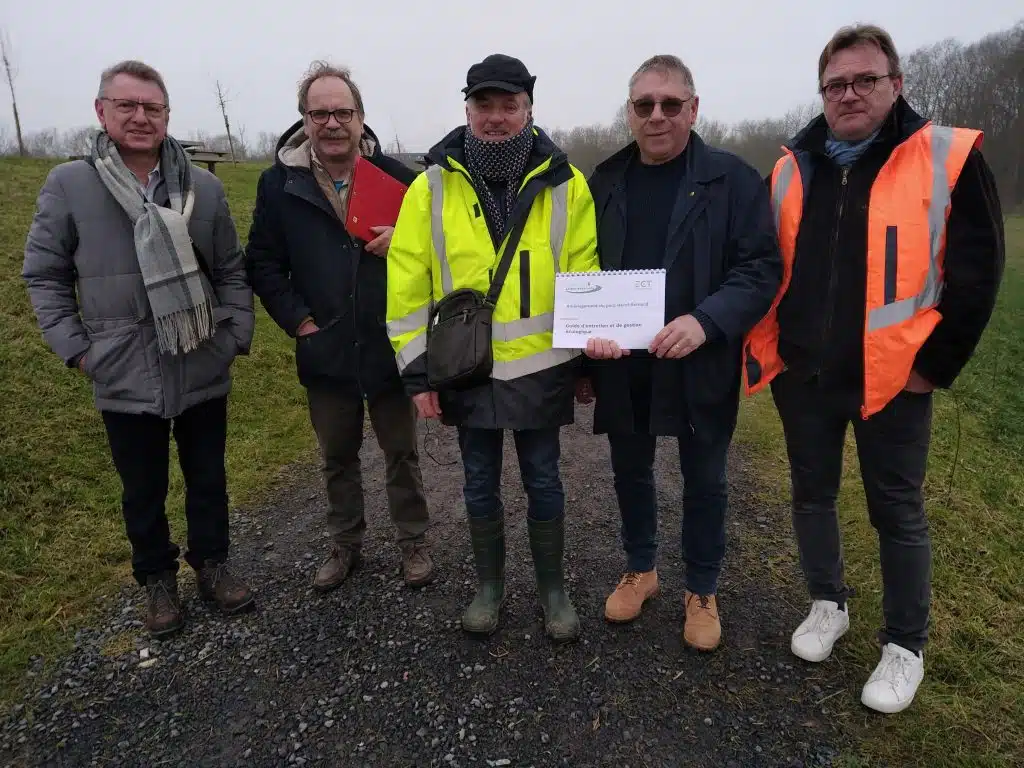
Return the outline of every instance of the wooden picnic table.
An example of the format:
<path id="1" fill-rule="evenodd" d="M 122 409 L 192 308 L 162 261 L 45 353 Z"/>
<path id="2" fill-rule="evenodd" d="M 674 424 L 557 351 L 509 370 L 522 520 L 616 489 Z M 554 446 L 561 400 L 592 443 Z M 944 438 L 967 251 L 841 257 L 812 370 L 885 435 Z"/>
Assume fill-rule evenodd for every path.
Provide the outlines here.
<path id="1" fill-rule="evenodd" d="M 193 163 L 200 164 L 206 164 L 208 170 L 212 173 L 216 173 L 215 167 L 218 162 L 231 162 L 231 154 L 228 152 L 221 152 L 199 149 L 192 151 L 185 151 Z"/>

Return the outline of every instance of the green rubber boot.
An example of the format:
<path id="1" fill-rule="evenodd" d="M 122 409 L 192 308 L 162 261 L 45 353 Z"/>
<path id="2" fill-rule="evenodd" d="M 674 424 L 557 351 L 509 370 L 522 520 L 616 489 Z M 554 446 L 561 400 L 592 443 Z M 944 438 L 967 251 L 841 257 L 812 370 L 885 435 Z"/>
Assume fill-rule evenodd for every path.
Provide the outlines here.
<path id="1" fill-rule="evenodd" d="M 534 564 L 540 601 L 545 620 L 545 631 L 554 642 L 569 642 L 577 639 L 580 632 L 579 618 L 564 588 L 563 560 L 564 546 L 564 516 L 555 520 L 543 522 L 528 518 L 528 533 Z"/>
<path id="2" fill-rule="evenodd" d="M 503 510 L 493 519 L 479 519 L 469 518 L 469 525 L 476 569 L 478 578 L 478 588 L 475 596 L 463 615 L 461 622 L 464 630 L 471 633 L 489 635 L 497 629 L 500 612 L 505 597 L 504 588 L 505 545 Z"/>

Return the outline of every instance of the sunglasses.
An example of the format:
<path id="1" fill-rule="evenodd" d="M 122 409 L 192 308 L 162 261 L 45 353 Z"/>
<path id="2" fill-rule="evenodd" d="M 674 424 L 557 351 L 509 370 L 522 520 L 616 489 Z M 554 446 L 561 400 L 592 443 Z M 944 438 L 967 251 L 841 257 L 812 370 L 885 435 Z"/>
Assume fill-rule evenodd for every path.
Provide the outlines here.
<path id="1" fill-rule="evenodd" d="M 643 98 L 636 100 L 629 100 L 636 115 L 641 118 L 649 118 L 653 113 L 655 106 L 660 104 L 662 113 L 665 116 L 670 118 L 678 116 L 681 112 L 684 106 L 692 97 L 685 99 L 681 99 L 673 97 L 669 97 L 659 101 L 648 98 Z"/>

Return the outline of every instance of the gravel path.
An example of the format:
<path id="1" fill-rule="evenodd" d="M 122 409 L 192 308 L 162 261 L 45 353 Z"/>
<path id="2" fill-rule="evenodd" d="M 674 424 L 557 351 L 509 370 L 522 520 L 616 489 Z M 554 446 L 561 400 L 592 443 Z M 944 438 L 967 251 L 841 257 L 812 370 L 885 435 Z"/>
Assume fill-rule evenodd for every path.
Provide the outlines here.
<path id="1" fill-rule="evenodd" d="M 436 582 L 417 592 L 404 587 L 384 505 L 381 455 L 370 432 L 363 452 L 369 526 L 363 564 L 341 588 L 323 597 L 310 590 L 311 573 L 325 552 L 322 519 L 325 503 L 316 467 L 296 467 L 284 489 L 261 506 L 233 513 L 233 560 L 258 591 L 259 611 L 229 620 L 210 613 L 195 596 L 194 578 L 183 568 L 181 584 L 190 620 L 185 632 L 165 642 L 151 642 L 142 629 L 140 594 L 127 590 L 111 601 L 106 622 L 77 636 L 75 650 L 50 675 L 33 680 L 33 688 L 0 725 L 0 765 L 251 766 L 551 766 L 643 768 L 672 765 L 759 766 L 828 766 L 852 735 L 843 731 L 855 695 L 834 660 L 829 675 L 790 656 L 787 640 L 804 607 L 785 510 L 752 508 L 738 456 L 733 457 L 728 556 L 719 593 L 724 622 L 723 646 L 711 656 L 691 652 L 681 644 L 682 588 L 678 539 L 681 493 L 675 450 L 659 450 L 658 471 L 662 505 L 660 572 L 664 590 L 633 625 L 613 627 L 602 621 L 603 602 L 623 563 L 605 438 L 590 434 L 590 410 L 580 408 L 576 425 L 563 431 L 563 470 L 569 503 L 569 586 L 585 629 L 580 643 L 555 649 L 545 637 L 533 593 L 532 567 L 525 535 L 525 505 L 510 438 L 506 442 L 505 497 L 510 519 L 507 605 L 501 630 L 483 642 L 463 635 L 457 620 L 473 593 L 473 571 L 461 497 L 461 470 L 453 430 L 431 425 L 422 464 L 431 505 Z"/>

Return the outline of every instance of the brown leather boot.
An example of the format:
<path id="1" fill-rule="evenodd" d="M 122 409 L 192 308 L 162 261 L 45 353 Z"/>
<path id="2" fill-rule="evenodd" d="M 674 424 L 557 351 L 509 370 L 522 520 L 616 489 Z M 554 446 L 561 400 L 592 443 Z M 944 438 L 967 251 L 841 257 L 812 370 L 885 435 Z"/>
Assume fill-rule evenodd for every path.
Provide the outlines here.
<path id="1" fill-rule="evenodd" d="M 690 646 L 701 651 L 710 651 L 715 649 L 719 644 L 721 637 L 721 625 L 715 595 L 698 595 L 686 590 L 685 595 L 685 614 L 684 641 Z"/>
<path id="2" fill-rule="evenodd" d="M 229 614 L 239 613 L 253 606 L 255 600 L 255 596 L 248 586 L 239 578 L 232 574 L 225 563 L 218 563 L 208 559 L 198 573 L 198 588 L 201 598 L 207 601 L 216 603 L 222 613 Z"/>
<path id="3" fill-rule="evenodd" d="M 341 547 L 334 545 L 329 556 L 320 567 L 314 576 L 313 587 L 319 592 L 327 592 L 340 586 L 356 566 L 358 561 L 358 551 L 349 547 Z"/>
<path id="4" fill-rule="evenodd" d="M 185 620 L 178 593 L 176 575 L 172 571 L 148 575 L 146 584 L 147 596 L 147 629 L 152 637 L 157 638 L 165 637 L 178 631 L 184 626 Z"/>
<path id="5" fill-rule="evenodd" d="M 615 623 L 624 623 L 632 621 L 640 615 L 644 602 L 658 594 L 659 586 L 656 568 L 646 572 L 628 572 L 624 574 L 616 588 L 607 598 L 605 608 L 605 616 L 608 621 Z"/>
<path id="6" fill-rule="evenodd" d="M 420 587 L 432 582 L 434 575 L 433 565 L 428 546 L 424 543 L 420 543 L 403 548 L 403 559 L 402 563 L 404 579 L 406 584 L 413 587 Z"/>

